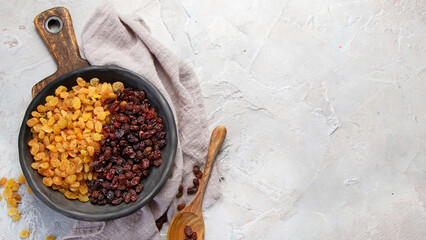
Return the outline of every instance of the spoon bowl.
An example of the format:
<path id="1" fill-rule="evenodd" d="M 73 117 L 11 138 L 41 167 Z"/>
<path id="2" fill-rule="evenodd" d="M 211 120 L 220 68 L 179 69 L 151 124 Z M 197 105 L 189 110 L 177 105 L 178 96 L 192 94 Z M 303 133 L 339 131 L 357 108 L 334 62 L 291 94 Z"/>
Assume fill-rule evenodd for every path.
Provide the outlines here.
<path id="1" fill-rule="evenodd" d="M 195 233 L 196 232 L 198 240 L 203 240 L 205 232 L 204 221 L 202 215 L 202 202 L 204 194 L 205 189 L 211 172 L 212 167 L 218 151 L 224 140 L 226 136 L 226 128 L 222 126 L 217 126 L 213 131 L 210 140 L 208 152 L 207 159 L 204 170 L 197 193 L 191 203 L 177 214 L 175 216 L 172 220 L 169 227 L 167 236 L 167 240 L 181 240 L 185 239 L 185 235 L 184 228 L 189 225 Z"/>
<path id="2" fill-rule="evenodd" d="M 197 234 L 197 239 L 204 239 L 204 228 L 205 230 L 203 218 L 191 212 L 182 212 L 183 210 L 177 214 L 173 219 L 170 226 L 174 226 L 169 228 L 168 236 L 174 236 L 173 240 L 174 239 L 179 239 L 184 240 L 185 236 L 184 230 L 185 226 L 190 226 L 194 232 L 198 233 Z"/>

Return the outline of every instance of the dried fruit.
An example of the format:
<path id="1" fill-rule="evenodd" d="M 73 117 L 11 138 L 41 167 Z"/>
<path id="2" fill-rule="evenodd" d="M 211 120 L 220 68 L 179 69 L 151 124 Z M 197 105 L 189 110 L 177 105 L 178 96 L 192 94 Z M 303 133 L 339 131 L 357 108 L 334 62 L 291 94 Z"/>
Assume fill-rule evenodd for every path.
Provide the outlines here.
<path id="1" fill-rule="evenodd" d="M 5 199 L 8 199 L 12 197 L 12 190 L 9 188 L 5 188 L 3 192 L 3 195 Z"/>
<path id="2" fill-rule="evenodd" d="M 185 236 L 184 240 L 197 240 L 197 236 L 196 232 L 194 232 L 190 226 L 185 226 L 184 229 Z"/>
<path id="3" fill-rule="evenodd" d="M 17 205 L 17 200 L 13 198 L 9 198 L 8 200 L 7 198 L 7 205 L 10 207 L 16 207 Z"/>
<path id="4" fill-rule="evenodd" d="M 90 175 L 88 175 L 87 185 L 92 193 L 91 198 L 91 203 L 96 204 L 103 204 L 110 203 L 114 205 L 120 204 L 123 201 L 127 203 L 137 201 L 138 195 L 143 189 L 142 179 L 150 174 L 148 168 L 153 165 L 158 167 L 162 164 L 160 148 L 166 144 L 164 139 L 165 135 L 164 128 L 161 118 L 157 118 L 154 110 L 145 96 L 145 92 L 141 91 L 135 91 L 130 88 L 126 89 L 119 84 L 115 84 L 117 99 L 113 98 L 107 98 L 104 102 L 108 104 L 108 108 L 106 111 L 98 106 L 94 108 L 93 112 L 101 121 L 104 117 L 103 114 L 111 113 L 109 116 L 109 123 L 102 126 L 97 120 L 95 124 L 96 133 L 89 135 L 92 139 L 100 142 L 100 148 L 98 152 L 87 148 L 89 154 L 92 158 L 93 162 L 89 170 L 96 176 L 95 180 L 90 179 Z"/>
<path id="5" fill-rule="evenodd" d="M 20 185 L 19 184 L 15 182 L 11 189 L 13 193 L 14 192 L 17 191 L 19 189 Z"/>
<path id="6" fill-rule="evenodd" d="M 26 179 L 24 175 L 22 173 L 18 178 L 18 183 L 21 184 L 25 184 L 26 183 Z"/>
<path id="7" fill-rule="evenodd" d="M 21 231 L 19 235 L 20 235 L 21 238 L 27 238 L 31 235 L 30 234 L 29 230 L 25 229 Z"/>
<path id="8" fill-rule="evenodd" d="M 18 213 L 18 209 L 15 207 L 11 207 L 10 209 L 9 207 L 8 214 L 10 216 L 12 216 Z"/>
<path id="9" fill-rule="evenodd" d="M 116 82 L 112 84 L 112 87 L 114 91 L 120 90 L 122 91 L 124 90 L 124 86 L 122 82 Z"/>
<path id="10" fill-rule="evenodd" d="M 15 179 L 12 178 L 10 179 L 6 182 L 6 188 L 12 188 L 15 183 Z"/>
<path id="11" fill-rule="evenodd" d="M 4 187 L 6 185 L 7 179 L 6 177 L 2 177 L 1 179 L 0 177 L 0 187 Z"/>
<path id="12" fill-rule="evenodd" d="M 53 236 L 48 236 L 44 239 L 47 240 L 54 240 L 57 239 Z"/>
<path id="13" fill-rule="evenodd" d="M 178 189 L 178 195 L 177 193 L 176 198 L 178 198 L 182 197 L 183 193 L 183 187 L 181 184 Z"/>
<path id="14" fill-rule="evenodd" d="M 32 191 L 32 190 L 28 185 L 27 187 L 27 191 L 31 194 L 35 193 Z"/>
<path id="15" fill-rule="evenodd" d="M 100 146 L 98 141 L 102 139 L 102 125 L 109 121 L 110 112 L 106 108 L 107 103 L 104 102 L 108 99 L 116 99 L 117 95 L 113 91 L 112 85 L 108 83 L 99 84 L 99 79 L 91 79 L 90 84 L 85 81 L 81 78 L 77 78 L 77 85 L 68 91 L 66 87 L 60 85 L 55 91 L 55 95 L 46 96 L 46 104 L 37 106 L 37 111 L 32 112 L 33 117 L 27 123 L 33 133 L 33 139 L 27 144 L 31 147 L 30 151 L 35 161 L 30 166 L 39 172 L 43 177 L 43 183 L 48 186 L 58 190 L 64 193 L 68 190 L 74 194 L 67 193 L 68 197 L 75 198 L 86 201 L 90 194 L 84 187 L 80 188 L 86 180 L 90 180 L 94 178 L 89 171 L 89 167 L 92 163 L 91 158 L 94 154 L 95 150 L 99 150 Z M 23 179 L 18 179 L 21 184 L 26 181 Z"/>
<path id="16" fill-rule="evenodd" d="M 185 208 L 186 204 L 184 203 L 182 203 L 177 206 L 178 211 L 179 211 Z"/>
<path id="17" fill-rule="evenodd" d="M 21 195 L 17 193 L 13 193 L 11 197 L 17 200 L 18 201 L 22 200 L 21 199 Z"/>
<path id="18" fill-rule="evenodd" d="M 12 216 L 12 220 L 15 221 L 19 221 L 21 219 L 21 215 L 19 214 L 14 214 L 16 215 Z"/>
<path id="19" fill-rule="evenodd" d="M 193 185 L 197 187 L 198 187 L 200 183 L 199 184 L 199 179 L 198 178 L 194 178 L 193 181 Z"/>
<path id="20" fill-rule="evenodd" d="M 77 194 L 74 193 L 69 191 L 65 191 L 64 195 L 69 199 L 77 199 L 78 198 Z"/>

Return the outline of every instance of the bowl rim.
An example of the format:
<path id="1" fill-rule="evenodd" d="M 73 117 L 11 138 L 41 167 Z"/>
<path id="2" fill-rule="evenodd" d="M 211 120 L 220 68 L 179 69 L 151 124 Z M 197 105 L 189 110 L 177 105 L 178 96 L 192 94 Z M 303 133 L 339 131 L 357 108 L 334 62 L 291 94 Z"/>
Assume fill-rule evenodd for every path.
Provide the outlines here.
<path id="1" fill-rule="evenodd" d="M 18 144 L 19 160 L 22 171 L 27 181 L 28 185 L 37 197 L 46 205 L 52 209 L 66 216 L 77 220 L 90 221 L 105 221 L 119 218 L 130 215 L 140 209 L 148 203 L 158 194 L 169 178 L 172 172 L 176 153 L 178 139 L 176 122 L 172 109 L 162 93 L 149 81 L 147 79 L 132 71 L 121 67 L 113 66 L 89 66 L 83 68 L 77 69 L 64 74 L 46 85 L 30 102 L 25 112 L 18 136 Z M 159 97 L 158 105 L 165 108 L 160 109 L 164 112 L 164 116 L 170 116 L 170 129 L 168 133 L 171 137 L 171 141 L 166 144 L 172 144 L 171 152 L 169 156 L 170 161 L 166 161 L 166 173 L 162 175 L 152 191 L 148 193 L 142 201 L 116 212 L 104 213 L 97 215 L 93 215 L 86 213 L 67 210 L 62 207 L 51 200 L 35 186 L 34 180 L 29 172 L 28 166 L 26 166 L 23 152 L 25 151 L 24 132 L 25 128 L 27 128 L 26 122 L 30 117 L 33 109 L 38 101 L 48 95 L 48 86 L 65 80 L 73 75 L 78 75 L 82 73 L 100 70 L 120 71 L 134 76 L 144 82 L 152 88 L 154 94 Z M 103 206 L 110 206 L 109 203 Z M 90 201 L 86 204 L 91 204 Z"/>

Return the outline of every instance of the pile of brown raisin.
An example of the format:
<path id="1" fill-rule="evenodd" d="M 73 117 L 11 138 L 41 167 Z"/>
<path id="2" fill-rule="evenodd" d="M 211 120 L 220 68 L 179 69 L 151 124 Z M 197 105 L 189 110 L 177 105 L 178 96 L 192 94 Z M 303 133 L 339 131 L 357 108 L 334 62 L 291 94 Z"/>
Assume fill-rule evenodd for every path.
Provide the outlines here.
<path id="1" fill-rule="evenodd" d="M 91 170 L 97 178 L 91 181 L 86 181 L 91 193 L 91 203 L 103 205 L 109 203 L 113 205 L 117 205 L 124 201 L 127 203 L 137 201 L 138 195 L 143 189 L 142 179 L 149 175 L 151 166 L 159 167 L 162 163 L 160 149 L 166 145 L 165 134 L 162 118 L 157 117 L 157 114 L 147 98 L 144 91 L 136 91 L 130 88 L 117 91 L 117 99 L 111 98 L 105 100 L 110 112 L 110 123 L 103 126 L 102 132 L 104 137 L 100 142 L 100 150 L 96 150 L 92 158 Z"/>

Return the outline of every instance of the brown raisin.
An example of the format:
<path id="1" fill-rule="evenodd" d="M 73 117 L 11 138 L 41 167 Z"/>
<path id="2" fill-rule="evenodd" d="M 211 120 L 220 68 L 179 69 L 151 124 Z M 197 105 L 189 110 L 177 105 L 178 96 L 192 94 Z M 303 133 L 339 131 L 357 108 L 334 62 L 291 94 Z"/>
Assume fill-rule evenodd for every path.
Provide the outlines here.
<path id="1" fill-rule="evenodd" d="M 182 203 L 178 205 L 177 208 L 179 211 L 185 208 L 186 204 L 184 203 Z"/>

